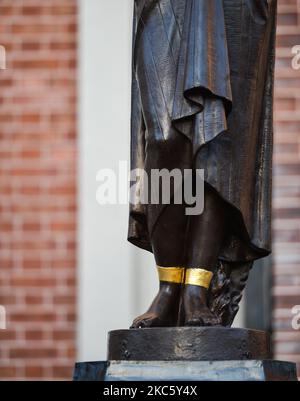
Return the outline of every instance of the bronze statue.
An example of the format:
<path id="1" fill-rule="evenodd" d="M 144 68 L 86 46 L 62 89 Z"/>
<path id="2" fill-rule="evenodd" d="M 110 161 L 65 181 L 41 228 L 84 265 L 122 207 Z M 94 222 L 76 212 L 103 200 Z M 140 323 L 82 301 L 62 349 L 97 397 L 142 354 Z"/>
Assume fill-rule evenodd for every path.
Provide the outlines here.
<path id="1" fill-rule="evenodd" d="M 296 364 L 273 360 L 269 332 L 230 327 L 237 312 L 253 261 L 266 256 L 271 252 L 270 243 L 273 113 L 274 52 L 277 0 L 134 0 L 133 48 L 130 212 L 128 240 L 135 245 L 154 254 L 160 281 L 159 291 L 147 312 L 134 320 L 130 330 L 113 330 L 108 333 L 107 361 L 78 363 L 75 368 L 74 380 L 123 381 L 297 381 Z"/>
<path id="2" fill-rule="evenodd" d="M 134 0 L 132 100 L 131 169 L 145 169 L 149 176 L 152 169 L 194 169 L 205 169 L 205 207 L 202 215 L 186 216 L 184 204 L 145 204 L 139 199 L 131 204 L 128 240 L 134 244 L 153 253 L 158 267 L 160 286 L 158 294 L 147 312 L 133 321 L 132 328 L 176 326 L 231 326 L 253 261 L 270 254 L 271 188 L 272 164 L 274 52 L 277 0 Z M 143 190 L 141 181 L 138 196 Z"/>

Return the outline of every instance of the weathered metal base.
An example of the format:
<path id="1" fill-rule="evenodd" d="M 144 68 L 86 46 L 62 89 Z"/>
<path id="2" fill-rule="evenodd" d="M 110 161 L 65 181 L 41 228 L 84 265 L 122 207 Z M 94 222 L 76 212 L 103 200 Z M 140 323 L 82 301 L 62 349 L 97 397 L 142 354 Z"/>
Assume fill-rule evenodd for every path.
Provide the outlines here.
<path id="1" fill-rule="evenodd" d="M 76 381 L 297 381 L 296 367 L 293 363 L 274 361 L 260 361 L 252 360 L 250 361 L 215 361 L 211 362 L 179 361 L 148 361 L 144 362 L 138 361 L 122 361 L 77 363 L 75 366 L 74 379 Z"/>
<path id="2" fill-rule="evenodd" d="M 75 367 L 74 380 L 111 381 L 149 381 L 153 380 L 162 381 L 271 381 L 279 380 L 286 381 L 297 380 L 296 368 L 295 364 L 270 360 L 270 344 L 269 337 L 265 332 L 243 329 L 238 329 L 209 327 L 176 327 L 174 328 L 159 328 L 113 331 L 109 333 L 108 346 L 108 362 L 97 362 L 77 363 Z"/>
<path id="3" fill-rule="evenodd" d="M 108 338 L 108 360 L 121 361 L 127 360 L 140 361 L 216 361 L 239 360 L 266 360 L 271 358 L 270 345 L 269 337 L 266 332 L 244 329 L 217 327 L 175 327 L 173 328 L 157 328 L 125 330 L 110 331 Z"/>

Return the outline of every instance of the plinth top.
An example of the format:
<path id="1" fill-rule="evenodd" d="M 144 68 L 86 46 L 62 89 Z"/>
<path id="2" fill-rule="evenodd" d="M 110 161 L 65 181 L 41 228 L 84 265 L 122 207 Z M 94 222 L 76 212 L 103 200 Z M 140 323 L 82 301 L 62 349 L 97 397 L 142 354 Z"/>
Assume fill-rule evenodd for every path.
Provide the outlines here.
<path id="1" fill-rule="evenodd" d="M 108 343 L 108 360 L 162 361 L 211 361 L 216 360 L 220 361 L 231 360 L 262 360 L 271 358 L 269 335 L 266 332 L 254 330 L 235 328 L 213 327 L 176 327 L 174 328 L 156 328 L 121 330 L 117 330 L 109 332 Z"/>

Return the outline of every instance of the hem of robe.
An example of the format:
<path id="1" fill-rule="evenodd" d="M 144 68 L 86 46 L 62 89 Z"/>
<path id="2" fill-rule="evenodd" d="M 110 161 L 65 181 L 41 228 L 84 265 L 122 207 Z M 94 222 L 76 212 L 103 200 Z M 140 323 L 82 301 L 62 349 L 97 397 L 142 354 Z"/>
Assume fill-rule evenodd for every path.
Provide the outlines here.
<path id="1" fill-rule="evenodd" d="M 205 74 L 201 69 L 201 65 L 190 50 L 195 48 L 189 42 L 195 38 L 190 36 L 189 28 L 195 15 L 193 7 L 197 8 L 198 2 L 193 1 L 187 4 L 184 34 L 186 39 L 182 41 L 183 45 L 180 51 L 180 59 L 179 63 L 183 68 L 179 68 L 176 83 L 174 106 L 171 118 L 173 127 L 181 134 L 188 138 L 193 148 L 193 167 L 197 156 L 209 143 L 213 144 L 216 139 L 222 135 L 230 135 L 227 124 L 227 118 L 232 108 L 231 82 L 226 34 L 221 36 L 224 41 L 224 47 L 216 46 L 214 51 L 221 52 L 217 59 L 222 59 L 223 70 L 211 75 L 219 78 L 210 82 L 209 74 Z M 225 244 L 219 256 L 219 260 L 238 263 L 249 262 L 268 256 L 272 250 L 257 245 L 253 242 L 246 225 L 242 211 L 232 203 L 211 183 L 206 178 L 204 183 L 214 190 L 227 206 L 229 213 L 236 217 L 238 229 L 234 235 L 232 230 L 228 230 L 229 240 L 237 244 L 231 249 Z M 159 221 L 160 216 L 168 205 L 163 205 L 151 228 L 151 232 L 148 231 L 146 213 L 135 212 L 130 214 L 128 241 L 142 249 L 153 253 L 150 239 L 151 235 Z M 193 68 L 196 63 L 200 72 L 198 79 L 190 81 L 186 78 L 190 76 L 185 69 Z M 211 129 L 204 130 L 204 137 L 199 139 L 194 130 L 204 125 L 204 121 L 209 124 Z M 220 31 L 225 32 L 225 25 L 223 20 L 219 19 L 219 23 L 216 27 L 216 36 L 220 36 Z M 214 2 L 218 12 L 222 11 L 218 2 Z"/>
<path id="2" fill-rule="evenodd" d="M 215 188 L 209 181 L 205 179 L 204 182 L 224 203 L 224 207 L 226 207 L 229 214 L 235 217 L 239 228 L 234 236 L 232 230 L 228 230 L 231 234 L 231 238 L 232 239 L 239 244 L 230 252 L 225 244 L 218 257 L 218 260 L 231 263 L 248 263 L 269 256 L 271 252 L 271 249 L 260 247 L 255 244 L 252 240 L 245 223 L 242 211 L 237 206 L 232 203 Z M 153 251 L 150 239 L 152 234 L 159 223 L 159 220 L 165 209 L 169 205 L 163 205 L 153 225 L 151 234 L 149 236 L 146 219 L 146 215 L 143 213 L 132 213 L 130 216 L 130 230 L 131 232 L 133 226 L 136 234 L 129 234 L 128 241 L 139 248 L 153 253 Z M 212 142 L 220 136 L 228 134 L 227 130 L 218 134 L 212 139 L 208 141 L 199 148 L 194 157 L 194 161 L 197 156 L 206 145 Z"/>
<path id="3" fill-rule="evenodd" d="M 229 99 L 212 92 L 211 88 L 201 86 L 198 87 L 188 88 L 184 91 L 184 98 L 189 100 L 192 107 L 193 111 L 185 114 L 179 117 L 173 118 L 172 124 L 175 129 L 189 140 L 194 149 L 192 166 L 195 166 L 196 158 L 207 145 L 212 143 L 223 135 L 231 135 L 227 128 L 227 110 L 231 110 L 231 104 L 229 104 Z M 251 262 L 267 256 L 271 253 L 270 249 L 259 247 L 252 242 L 251 237 L 246 226 L 242 211 L 235 205 L 228 200 L 209 180 L 205 179 L 204 183 L 212 189 L 217 194 L 227 207 L 229 212 L 236 218 L 239 228 L 234 236 L 232 229 L 227 231 L 231 236 L 230 238 L 237 244 L 231 252 L 225 244 L 220 254 L 218 259 L 226 262 L 239 263 Z M 213 133 L 210 138 L 206 140 L 195 148 L 193 143 L 193 139 L 185 131 L 185 126 L 193 124 L 198 115 L 205 114 L 205 102 L 212 100 L 221 100 L 223 104 L 224 115 L 226 115 L 225 122 L 221 131 Z M 130 218 L 134 220 L 129 224 L 131 232 L 134 224 L 136 234 L 129 234 L 128 241 L 138 247 L 153 253 L 150 238 L 156 226 L 159 222 L 160 217 L 168 205 L 162 205 L 161 209 L 158 214 L 151 228 L 150 235 L 147 227 L 146 214 L 142 213 L 131 213 Z"/>

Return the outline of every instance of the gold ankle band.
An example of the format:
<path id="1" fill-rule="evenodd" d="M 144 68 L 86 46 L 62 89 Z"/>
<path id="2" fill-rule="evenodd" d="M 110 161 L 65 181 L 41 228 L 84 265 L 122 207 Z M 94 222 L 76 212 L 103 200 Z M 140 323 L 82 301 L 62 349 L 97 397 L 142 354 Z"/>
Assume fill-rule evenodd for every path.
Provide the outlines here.
<path id="1" fill-rule="evenodd" d="M 185 272 L 184 268 L 178 267 L 163 267 L 157 266 L 158 273 L 160 282 L 161 281 L 175 283 L 179 284 L 184 283 L 184 276 Z"/>
<path id="2" fill-rule="evenodd" d="M 199 286 L 203 287 L 207 289 L 210 287 L 211 280 L 213 276 L 213 273 L 209 271 L 199 268 L 191 268 L 186 270 L 185 277 L 185 284 L 188 285 L 192 285 Z"/>

